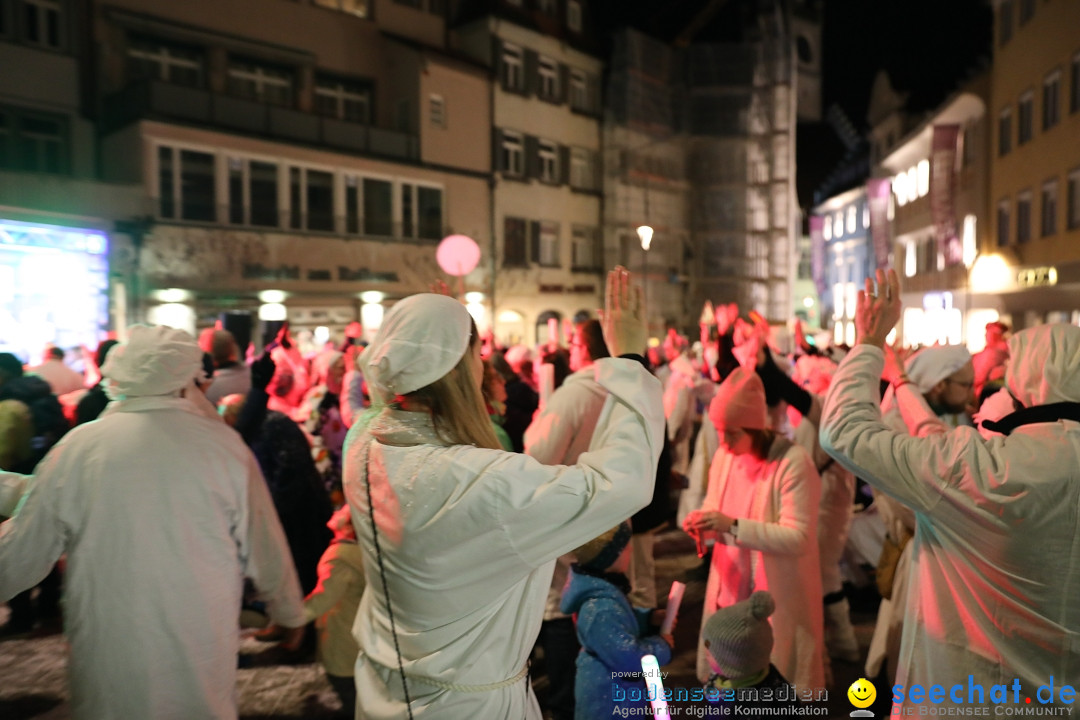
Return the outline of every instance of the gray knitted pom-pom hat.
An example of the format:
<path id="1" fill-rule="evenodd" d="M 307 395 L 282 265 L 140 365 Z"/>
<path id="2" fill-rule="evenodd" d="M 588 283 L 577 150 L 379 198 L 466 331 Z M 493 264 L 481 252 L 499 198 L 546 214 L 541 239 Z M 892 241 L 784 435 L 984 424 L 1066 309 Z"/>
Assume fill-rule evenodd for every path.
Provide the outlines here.
<path id="1" fill-rule="evenodd" d="M 775 601 L 768 591 L 756 591 L 747 599 L 730 606 L 718 609 L 707 621 L 702 632 L 702 636 L 716 663 L 719 673 L 726 678 L 737 679 L 754 675 L 768 669 L 773 642 L 773 630 L 767 618 L 775 611 Z"/>

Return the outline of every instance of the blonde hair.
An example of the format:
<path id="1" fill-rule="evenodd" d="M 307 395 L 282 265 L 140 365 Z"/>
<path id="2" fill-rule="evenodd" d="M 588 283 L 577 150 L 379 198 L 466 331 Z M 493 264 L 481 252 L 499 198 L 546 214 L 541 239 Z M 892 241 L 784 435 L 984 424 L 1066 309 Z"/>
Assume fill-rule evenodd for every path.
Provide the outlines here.
<path id="1" fill-rule="evenodd" d="M 462 358 L 451 371 L 436 381 L 405 396 L 409 401 L 423 406 L 430 412 L 436 433 L 444 440 L 452 444 L 467 445 L 492 449 L 501 449 L 488 415 L 481 391 L 475 380 L 473 364 L 473 350 L 480 339 L 473 322 L 469 346 Z"/>

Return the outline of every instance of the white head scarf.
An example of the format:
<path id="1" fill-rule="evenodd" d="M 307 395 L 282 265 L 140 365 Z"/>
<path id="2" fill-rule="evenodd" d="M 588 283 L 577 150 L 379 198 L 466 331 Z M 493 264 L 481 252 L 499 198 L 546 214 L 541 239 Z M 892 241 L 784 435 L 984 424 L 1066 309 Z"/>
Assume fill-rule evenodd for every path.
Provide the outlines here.
<path id="1" fill-rule="evenodd" d="M 193 384 L 195 378 L 203 374 L 202 357 L 203 353 L 192 336 L 184 331 L 162 326 L 135 325 L 128 329 L 128 341 L 112 348 L 101 370 L 103 377 L 107 378 L 110 395 L 128 397 L 170 395 Z"/>
<path id="2" fill-rule="evenodd" d="M 396 395 L 403 395 L 422 388 L 443 377 L 455 367 L 468 350 L 471 327 L 471 318 L 463 305 L 455 299 L 437 294 L 425 293 L 410 296 L 398 302 L 387 314 L 373 342 L 361 356 L 365 378 L 387 403 Z"/>
<path id="3" fill-rule="evenodd" d="M 906 374 L 918 387 L 923 394 L 928 393 L 933 387 L 959 370 L 973 358 L 965 346 L 957 345 L 947 346 L 930 347 L 920 351 L 908 360 L 906 364 Z"/>
<path id="4" fill-rule="evenodd" d="M 1006 386 L 1025 407 L 1068 401 L 1080 403 L 1080 328 L 1069 324 L 1051 324 L 1023 330 L 1015 334 L 1007 343 L 1011 359 L 1006 371 Z"/>

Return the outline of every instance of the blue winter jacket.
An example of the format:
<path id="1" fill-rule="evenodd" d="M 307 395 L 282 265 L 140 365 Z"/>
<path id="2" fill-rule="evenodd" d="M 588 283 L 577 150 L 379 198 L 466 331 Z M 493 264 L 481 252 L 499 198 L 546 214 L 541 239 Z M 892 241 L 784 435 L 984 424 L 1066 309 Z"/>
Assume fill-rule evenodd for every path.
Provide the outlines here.
<path id="1" fill-rule="evenodd" d="M 650 610 L 633 608 L 623 592 L 606 580 L 580 573 L 571 568 L 569 583 L 563 595 L 561 606 L 562 613 L 575 614 L 577 633 L 582 649 L 578 656 L 575 686 L 575 720 L 590 720 L 612 717 L 616 708 L 647 706 L 646 685 L 641 676 L 641 657 L 654 654 L 662 667 L 671 661 L 671 647 L 657 635 L 649 635 L 648 618 Z"/>

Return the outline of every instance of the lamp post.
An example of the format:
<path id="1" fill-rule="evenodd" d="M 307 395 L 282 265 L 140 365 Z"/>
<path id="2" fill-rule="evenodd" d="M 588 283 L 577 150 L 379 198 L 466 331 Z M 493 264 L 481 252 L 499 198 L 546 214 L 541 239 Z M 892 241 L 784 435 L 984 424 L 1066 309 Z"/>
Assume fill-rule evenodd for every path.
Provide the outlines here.
<path id="1" fill-rule="evenodd" d="M 644 299 L 646 310 L 646 321 L 648 324 L 648 253 L 654 232 L 653 228 L 648 225 L 641 225 L 636 228 L 637 235 L 639 236 L 643 253 L 643 277 Z"/>

